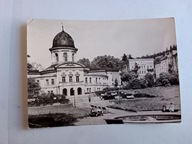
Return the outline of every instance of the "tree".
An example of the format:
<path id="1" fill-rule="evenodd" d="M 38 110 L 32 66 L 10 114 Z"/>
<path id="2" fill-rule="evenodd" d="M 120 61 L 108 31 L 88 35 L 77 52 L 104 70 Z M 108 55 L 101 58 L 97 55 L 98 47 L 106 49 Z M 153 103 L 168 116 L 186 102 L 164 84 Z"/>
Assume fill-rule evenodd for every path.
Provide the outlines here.
<path id="1" fill-rule="evenodd" d="M 178 85 L 179 84 L 179 80 L 178 75 L 177 73 L 173 73 L 169 75 L 169 81 L 171 85 Z"/>
<path id="2" fill-rule="evenodd" d="M 135 66 L 133 70 L 132 71 L 136 73 L 137 75 L 138 73 L 139 68 L 140 69 L 139 65 L 135 62 Z"/>
<path id="3" fill-rule="evenodd" d="M 126 54 L 125 53 L 122 57 L 122 62 L 123 60 L 126 64 L 128 62 L 128 58 Z"/>
<path id="4" fill-rule="evenodd" d="M 95 57 L 91 63 L 91 67 L 93 68 L 100 69 L 116 69 L 120 70 L 122 68 L 122 64 L 121 60 L 112 56 L 108 55 L 108 56 L 106 55 L 104 56 L 99 56 Z"/>
<path id="5" fill-rule="evenodd" d="M 152 73 L 147 73 L 145 76 L 145 80 L 147 81 L 147 85 L 148 87 L 152 87 L 154 84 L 154 75 L 150 74 Z"/>
<path id="6" fill-rule="evenodd" d="M 160 81 L 161 80 L 166 79 L 169 79 L 169 75 L 167 73 L 163 72 L 159 74 Z"/>
<path id="7" fill-rule="evenodd" d="M 136 72 L 128 71 L 130 72 L 122 72 L 121 74 L 121 78 L 122 82 L 129 82 L 136 78 L 138 78 L 138 74 L 134 73 Z"/>
<path id="8" fill-rule="evenodd" d="M 84 65 L 85 67 L 90 68 L 91 68 L 91 64 L 89 60 L 90 59 L 84 58 L 83 59 L 79 59 L 78 63 L 80 63 Z"/>
<path id="9" fill-rule="evenodd" d="M 138 79 L 137 78 L 133 79 L 130 83 L 129 82 L 130 88 L 134 89 L 138 89 L 145 88 L 147 87 L 147 83 L 145 79 Z"/>
<path id="10" fill-rule="evenodd" d="M 170 85 L 169 80 L 169 74 L 168 74 L 164 72 L 163 72 L 159 74 L 159 77 L 158 82 L 160 82 L 162 86 L 166 86 Z"/>
<path id="11" fill-rule="evenodd" d="M 33 96 L 37 93 L 39 93 L 40 89 L 39 83 L 35 82 L 36 81 L 32 78 L 28 78 L 28 91 L 29 97 Z"/>
<path id="12" fill-rule="evenodd" d="M 115 79 L 115 87 L 118 87 L 118 81 L 119 80 Z"/>
<path id="13" fill-rule="evenodd" d="M 168 70 L 169 74 L 173 74 L 174 72 L 173 65 L 171 64 L 168 65 Z"/>
<path id="14" fill-rule="evenodd" d="M 28 71 L 32 69 L 34 67 L 29 63 L 27 63 L 27 69 Z"/>
<path id="15" fill-rule="evenodd" d="M 124 64 L 126 67 L 127 73 L 129 70 L 129 63 L 128 58 L 126 54 L 125 53 L 122 57 L 123 66 Z"/>
<path id="16" fill-rule="evenodd" d="M 133 59 L 132 55 L 130 53 L 128 56 L 128 59 Z"/>

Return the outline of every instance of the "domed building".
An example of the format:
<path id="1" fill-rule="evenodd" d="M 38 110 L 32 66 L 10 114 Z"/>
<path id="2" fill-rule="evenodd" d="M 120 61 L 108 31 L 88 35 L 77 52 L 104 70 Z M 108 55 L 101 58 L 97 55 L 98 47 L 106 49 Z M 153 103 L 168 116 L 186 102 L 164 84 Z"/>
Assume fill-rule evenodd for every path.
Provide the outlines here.
<path id="1" fill-rule="evenodd" d="M 49 49 L 51 53 L 52 64 L 49 67 L 42 71 L 29 71 L 28 74 L 28 78 L 34 78 L 36 82 L 38 82 L 41 88 L 41 92 L 44 93 L 48 93 L 63 94 L 67 96 L 72 96 L 76 95 L 77 96 L 84 95 L 87 93 L 91 93 L 93 92 L 102 90 L 107 87 L 113 87 L 116 78 L 120 86 L 121 81 L 120 78 L 119 71 L 94 70 L 91 70 L 83 65 L 79 63 L 75 62 L 75 54 L 76 54 L 78 50 L 75 46 L 73 38 L 66 32 L 64 30 L 62 26 L 62 31 L 57 34 L 54 38 L 53 41 L 51 49 L 50 47 Z"/>

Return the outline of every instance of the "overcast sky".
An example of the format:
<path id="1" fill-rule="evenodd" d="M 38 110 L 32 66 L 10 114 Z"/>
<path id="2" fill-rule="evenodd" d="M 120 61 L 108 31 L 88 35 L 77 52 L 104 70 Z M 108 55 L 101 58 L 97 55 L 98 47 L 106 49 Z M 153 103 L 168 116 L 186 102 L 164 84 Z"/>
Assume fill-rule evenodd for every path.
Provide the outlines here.
<path id="1" fill-rule="evenodd" d="M 152 54 L 163 51 L 168 47 L 176 44 L 175 28 L 174 19 L 172 18 L 168 18 L 164 19 L 137 20 L 113 21 L 76 21 L 54 20 L 32 20 L 28 22 L 27 33 L 27 53 L 31 56 L 30 60 L 40 64 L 45 67 L 51 66 L 51 54 L 49 50 L 52 46 L 52 42 L 54 37 L 62 30 L 62 22 L 64 27 L 65 32 L 72 36 L 76 48 L 78 48 L 75 59 L 77 61 L 82 58 L 89 58 L 91 62 L 94 57 L 104 55 L 111 55 L 118 58 L 121 58 L 123 54 L 130 54 L 134 57 L 139 57 L 148 54 Z"/>

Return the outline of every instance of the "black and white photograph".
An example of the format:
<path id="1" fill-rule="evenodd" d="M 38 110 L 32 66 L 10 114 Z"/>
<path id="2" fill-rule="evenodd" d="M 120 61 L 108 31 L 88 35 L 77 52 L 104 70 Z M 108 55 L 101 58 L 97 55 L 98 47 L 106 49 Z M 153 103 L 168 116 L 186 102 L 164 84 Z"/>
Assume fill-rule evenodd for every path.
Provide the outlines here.
<path id="1" fill-rule="evenodd" d="M 80 20 L 47 20 L 33 19 L 28 21 L 27 26 L 27 68 L 28 90 L 28 122 L 29 128 L 35 128 L 65 126 L 99 125 L 116 124 L 174 123 L 181 122 L 180 88 L 179 81 L 179 74 L 175 24 L 174 18 L 161 18 L 157 19 L 127 20 L 102 20 L 98 21 L 94 20 L 90 21 Z"/>

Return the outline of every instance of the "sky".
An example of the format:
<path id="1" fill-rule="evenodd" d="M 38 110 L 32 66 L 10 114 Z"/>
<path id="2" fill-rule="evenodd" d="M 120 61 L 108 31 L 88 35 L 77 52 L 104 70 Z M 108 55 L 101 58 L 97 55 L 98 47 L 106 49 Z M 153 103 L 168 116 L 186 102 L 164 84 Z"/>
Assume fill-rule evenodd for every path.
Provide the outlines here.
<path id="1" fill-rule="evenodd" d="M 27 30 L 27 54 L 30 55 L 29 60 L 40 64 L 45 68 L 51 65 L 51 54 L 49 50 L 52 46 L 52 42 L 54 38 L 58 33 L 62 31 L 62 24 L 64 27 L 64 31 L 68 33 L 74 40 L 75 46 L 78 50 L 75 56 L 75 62 L 82 58 L 87 58 L 91 61 L 97 56 L 110 55 L 121 59 L 124 53 L 126 54 L 130 54 L 134 57 L 139 57 L 148 54 L 152 54 L 163 51 L 170 47 L 170 45 L 175 45 L 176 43 L 175 23 L 173 18 L 160 18 L 162 19 L 130 20 L 122 20 L 118 21 L 114 20 L 110 21 L 78 21 L 56 20 L 32 20 L 28 21 Z"/>

